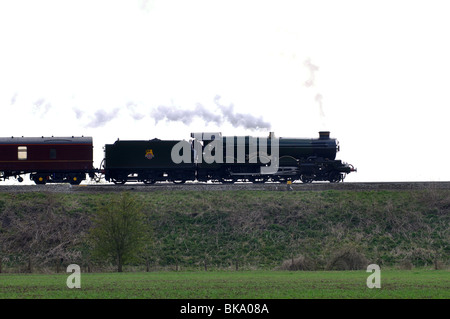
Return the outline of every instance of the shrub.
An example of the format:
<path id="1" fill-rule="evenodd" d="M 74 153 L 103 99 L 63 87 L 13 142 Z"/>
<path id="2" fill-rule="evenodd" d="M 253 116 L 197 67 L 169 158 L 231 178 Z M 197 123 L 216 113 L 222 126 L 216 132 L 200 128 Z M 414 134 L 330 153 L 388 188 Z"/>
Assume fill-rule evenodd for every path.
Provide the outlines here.
<path id="1" fill-rule="evenodd" d="M 367 268 L 368 262 L 365 256 L 357 251 L 354 247 L 345 247 L 335 253 L 331 258 L 327 266 L 327 270 L 361 270 Z"/>
<path id="2" fill-rule="evenodd" d="M 313 261 L 310 259 L 302 255 L 299 255 L 298 257 L 283 261 L 283 262 L 280 268 L 281 270 L 298 271 L 298 270 L 307 271 L 316 270 L 316 268 Z"/>
<path id="3" fill-rule="evenodd" d="M 412 270 L 413 266 L 413 265 L 409 259 L 405 259 L 401 261 L 399 265 L 399 269 L 404 270 Z"/>

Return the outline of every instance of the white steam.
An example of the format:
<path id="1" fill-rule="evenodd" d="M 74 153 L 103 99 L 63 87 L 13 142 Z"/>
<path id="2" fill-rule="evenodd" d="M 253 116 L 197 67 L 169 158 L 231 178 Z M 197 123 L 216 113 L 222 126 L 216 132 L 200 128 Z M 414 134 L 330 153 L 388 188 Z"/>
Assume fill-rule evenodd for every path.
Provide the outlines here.
<path id="1" fill-rule="evenodd" d="M 215 95 L 214 102 L 217 106 L 216 110 L 212 111 L 206 108 L 198 102 L 194 110 L 187 110 L 172 106 L 159 106 L 151 112 L 151 116 L 155 120 L 155 124 L 163 120 L 170 122 L 181 122 L 187 125 L 191 123 L 195 118 L 203 120 L 207 124 L 212 123 L 218 125 L 229 123 L 235 127 L 240 127 L 251 130 L 269 130 L 271 127 L 270 123 L 263 120 L 262 117 L 257 117 L 251 114 L 238 113 L 234 111 L 234 104 L 224 105 L 219 103 L 221 96 Z"/>

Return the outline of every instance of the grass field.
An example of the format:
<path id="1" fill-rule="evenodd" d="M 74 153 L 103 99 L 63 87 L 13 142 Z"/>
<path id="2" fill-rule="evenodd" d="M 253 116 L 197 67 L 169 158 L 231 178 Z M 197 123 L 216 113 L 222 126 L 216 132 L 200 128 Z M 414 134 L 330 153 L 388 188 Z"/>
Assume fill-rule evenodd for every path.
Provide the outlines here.
<path id="1" fill-rule="evenodd" d="M 381 288 L 367 288 L 366 281 L 370 273 L 363 271 L 321 271 L 301 272 L 279 271 L 253 271 L 229 272 L 225 271 L 199 272 L 161 272 L 139 273 L 81 273 L 81 288 L 67 288 L 66 281 L 70 274 L 0 274 L 0 299 L 51 299 L 55 298 L 62 299 L 136 299 L 271 299 L 333 299 L 337 298 L 368 299 L 450 299 L 450 272 L 443 270 L 381 270 Z"/>

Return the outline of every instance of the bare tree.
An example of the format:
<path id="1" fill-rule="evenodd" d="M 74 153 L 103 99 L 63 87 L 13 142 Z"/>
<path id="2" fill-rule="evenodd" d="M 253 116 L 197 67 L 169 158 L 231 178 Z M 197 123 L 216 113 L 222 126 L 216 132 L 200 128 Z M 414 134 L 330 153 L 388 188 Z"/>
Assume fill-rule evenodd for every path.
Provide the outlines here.
<path id="1" fill-rule="evenodd" d="M 105 203 L 98 209 L 96 214 L 93 219 L 93 225 L 91 229 L 89 237 L 93 245 L 93 251 L 94 255 L 104 258 L 111 258 L 117 265 L 118 272 L 122 272 L 124 264 L 137 258 L 145 248 L 145 244 L 148 239 L 147 233 L 148 227 L 146 227 L 145 219 L 140 202 L 134 197 L 127 193 L 123 193 L 121 196 L 111 202 Z"/>

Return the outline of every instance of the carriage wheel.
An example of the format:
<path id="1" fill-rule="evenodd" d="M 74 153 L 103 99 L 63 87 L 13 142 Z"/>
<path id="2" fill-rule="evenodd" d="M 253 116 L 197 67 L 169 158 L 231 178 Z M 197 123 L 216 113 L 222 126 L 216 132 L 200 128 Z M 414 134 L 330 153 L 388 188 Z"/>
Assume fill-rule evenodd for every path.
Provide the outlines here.
<path id="1" fill-rule="evenodd" d="M 43 185 L 47 183 L 46 182 L 47 176 L 43 175 L 36 175 L 33 179 L 35 183 L 35 184 L 39 185 Z"/>
<path id="2" fill-rule="evenodd" d="M 73 185 L 79 185 L 81 183 L 82 179 L 78 176 L 74 176 L 70 178 L 70 184 Z"/>
<path id="3" fill-rule="evenodd" d="M 67 179 L 71 185 L 79 185 L 82 181 L 84 179 L 82 174 L 77 174 L 75 175 L 71 175 L 67 176 Z"/>

